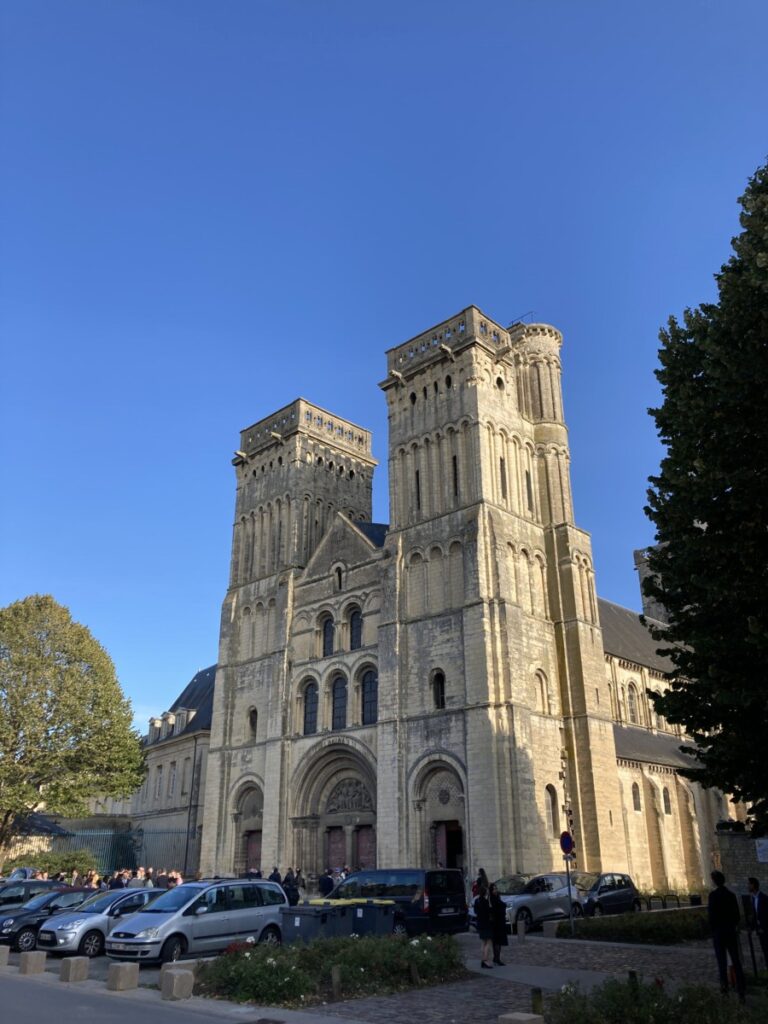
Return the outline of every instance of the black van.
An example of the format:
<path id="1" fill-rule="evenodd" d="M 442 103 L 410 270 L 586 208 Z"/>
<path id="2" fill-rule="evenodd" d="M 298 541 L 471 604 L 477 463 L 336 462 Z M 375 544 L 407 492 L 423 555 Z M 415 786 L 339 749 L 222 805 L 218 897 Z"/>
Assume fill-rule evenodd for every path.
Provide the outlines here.
<path id="1" fill-rule="evenodd" d="M 456 869 L 363 869 L 351 874 L 337 885 L 327 899 L 387 899 L 395 902 L 394 931 L 411 935 L 463 932 L 467 930 L 468 910 L 464 880 L 461 872 Z"/>

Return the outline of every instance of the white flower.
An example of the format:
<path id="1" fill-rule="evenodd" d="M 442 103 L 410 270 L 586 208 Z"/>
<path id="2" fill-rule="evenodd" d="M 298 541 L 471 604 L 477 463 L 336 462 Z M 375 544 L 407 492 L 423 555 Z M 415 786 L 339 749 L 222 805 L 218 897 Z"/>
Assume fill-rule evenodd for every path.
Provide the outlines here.
<path id="1" fill-rule="evenodd" d="M 254 936 L 250 936 L 246 937 L 245 942 L 249 944 L 255 944 L 256 941 Z"/>
<path id="2" fill-rule="evenodd" d="M 411 946 L 417 947 L 421 944 L 420 943 L 418 939 L 412 939 L 410 943 Z"/>
<path id="3" fill-rule="evenodd" d="M 277 966 L 276 960 L 273 958 L 269 958 L 266 960 L 266 964 L 270 966 L 275 967 Z"/>

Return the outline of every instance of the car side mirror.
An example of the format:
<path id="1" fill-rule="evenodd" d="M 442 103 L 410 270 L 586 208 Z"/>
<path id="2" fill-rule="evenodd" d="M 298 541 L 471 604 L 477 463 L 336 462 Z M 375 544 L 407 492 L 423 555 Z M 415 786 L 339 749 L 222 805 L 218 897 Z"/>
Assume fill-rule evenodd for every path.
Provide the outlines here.
<path id="1" fill-rule="evenodd" d="M 207 913 L 208 908 L 205 906 L 201 906 L 200 908 L 199 906 L 195 912 L 195 916 L 199 916 L 203 914 Z"/>

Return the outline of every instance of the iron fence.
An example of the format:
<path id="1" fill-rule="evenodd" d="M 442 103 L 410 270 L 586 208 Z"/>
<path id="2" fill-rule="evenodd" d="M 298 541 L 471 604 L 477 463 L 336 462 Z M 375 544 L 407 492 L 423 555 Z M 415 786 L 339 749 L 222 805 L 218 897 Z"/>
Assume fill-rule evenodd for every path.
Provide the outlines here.
<path id="1" fill-rule="evenodd" d="M 140 866 L 153 867 L 155 872 L 177 870 L 187 878 L 195 874 L 199 861 L 199 835 L 182 830 L 146 830 L 140 828 L 131 830 L 99 829 L 77 830 L 64 835 L 33 835 L 16 837 L 0 854 L 0 861 L 27 859 L 30 866 L 36 866 L 47 854 L 64 855 L 71 852 L 86 850 L 92 854 L 97 871 L 101 874 L 124 868 L 130 870 Z"/>

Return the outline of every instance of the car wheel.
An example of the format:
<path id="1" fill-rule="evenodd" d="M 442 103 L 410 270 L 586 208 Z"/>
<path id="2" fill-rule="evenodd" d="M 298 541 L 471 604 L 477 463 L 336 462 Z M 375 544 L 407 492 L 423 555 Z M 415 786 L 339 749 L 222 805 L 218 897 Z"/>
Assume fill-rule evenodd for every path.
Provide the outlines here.
<path id="1" fill-rule="evenodd" d="M 531 930 L 533 923 L 533 919 L 530 910 L 526 908 L 522 908 L 517 913 L 515 919 L 516 931 L 521 923 L 522 923 L 527 933 Z"/>
<path id="2" fill-rule="evenodd" d="M 79 954 L 91 958 L 97 957 L 103 953 L 104 945 L 104 940 L 103 935 L 99 932 L 94 930 L 86 933 L 80 942 L 78 949 Z"/>
<path id="3" fill-rule="evenodd" d="M 594 908 L 593 915 L 595 917 L 600 917 L 604 915 L 604 911 L 602 907 L 599 903 L 596 903 Z"/>
<path id="4" fill-rule="evenodd" d="M 641 912 L 642 908 L 641 901 L 638 899 L 634 900 L 632 908 L 633 912 Z"/>
<path id="5" fill-rule="evenodd" d="M 583 906 L 579 903 L 572 903 L 572 914 L 574 918 L 579 918 L 583 917 Z"/>
<path id="6" fill-rule="evenodd" d="M 37 937 L 35 930 L 32 928 L 23 928 L 16 937 L 14 944 L 15 949 L 20 952 L 29 952 L 35 949 Z"/>
<path id="7" fill-rule="evenodd" d="M 263 944 L 276 946 L 281 945 L 281 936 L 279 931 L 276 927 L 270 926 L 265 928 L 259 939 L 259 943 Z"/>
<path id="8" fill-rule="evenodd" d="M 392 934 L 400 936 L 408 936 L 407 928 L 405 923 L 402 919 L 396 918 L 393 923 Z"/>
<path id="9" fill-rule="evenodd" d="M 168 938 L 163 945 L 161 950 L 160 957 L 162 962 L 166 963 L 178 961 L 185 952 L 186 946 L 184 939 L 181 936 L 175 935 Z"/>

